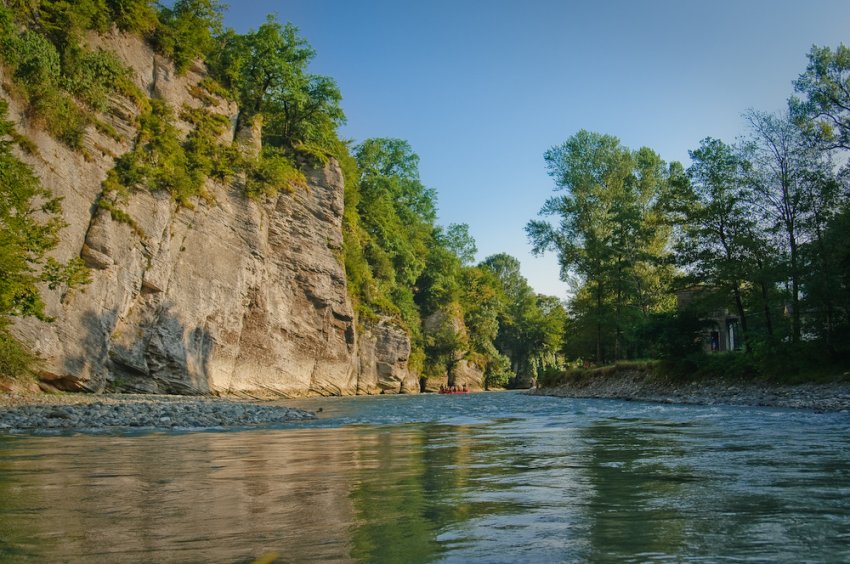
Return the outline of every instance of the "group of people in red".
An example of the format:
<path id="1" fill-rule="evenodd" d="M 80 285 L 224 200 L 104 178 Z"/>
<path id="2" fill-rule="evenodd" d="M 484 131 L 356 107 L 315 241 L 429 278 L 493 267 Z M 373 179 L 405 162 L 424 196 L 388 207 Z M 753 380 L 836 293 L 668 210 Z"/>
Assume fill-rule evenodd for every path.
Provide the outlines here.
<path id="1" fill-rule="evenodd" d="M 467 384 L 463 384 L 462 386 L 451 385 L 453 386 L 441 385 L 439 392 L 441 394 L 447 394 L 468 393 L 470 392 L 469 388 Z"/>

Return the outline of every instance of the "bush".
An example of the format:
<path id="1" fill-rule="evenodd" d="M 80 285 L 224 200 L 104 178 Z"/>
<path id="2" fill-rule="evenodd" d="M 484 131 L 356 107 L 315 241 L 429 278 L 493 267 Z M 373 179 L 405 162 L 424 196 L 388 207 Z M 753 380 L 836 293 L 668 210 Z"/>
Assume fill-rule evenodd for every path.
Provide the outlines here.
<path id="1" fill-rule="evenodd" d="M 514 377 L 510 360 L 506 355 L 498 354 L 488 360 L 485 372 L 485 389 L 499 388 L 507 386 L 510 379 Z"/>
<path id="2" fill-rule="evenodd" d="M 275 195 L 281 190 L 291 192 L 298 187 L 306 187 L 307 181 L 304 175 L 281 150 L 270 148 L 265 148 L 260 156 L 256 161 L 248 163 L 246 175 L 246 192 L 249 197 L 256 198 Z"/>
<path id="3" fill-rule="evenodd" d="M 5 377 L 17 379 L 24 378 L 31 375 L 37 358 L 28 348 L 13 337 L 5 326 L 0 323 L 0 377 Z"/>
<path id="4" fill-rule="evenodd" d="M 65 65 L 63 81 L 64 88 L 82 102 L 95 111 L 103 112 L 107 111 L 109 103 L 109 94 L 118 93 L 135 100 L 142 96 L 137 87 L 131 81 L 129 75 L 130 71 L 124 67 L 114 54 L 105 50 L 91 51 L 77 47 L 73 49 L 69 49 L 65 56 Z"/>

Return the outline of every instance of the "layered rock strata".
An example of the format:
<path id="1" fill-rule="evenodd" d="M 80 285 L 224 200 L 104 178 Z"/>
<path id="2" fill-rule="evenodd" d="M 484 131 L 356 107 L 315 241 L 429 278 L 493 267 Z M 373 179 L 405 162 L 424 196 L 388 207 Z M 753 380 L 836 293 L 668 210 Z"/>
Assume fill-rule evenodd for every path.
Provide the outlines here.
<path id="1" fill-rule="evenodd" d="M 103 119 L 121 134 L 121 141 L 105 137 L 93 129 L 87 135 L 84 152 L 73 151 L 27 122 L 25 111 L 10 98 L 10 116 L 39 149 L 32 155 L 23 155 L 46 186 L 62 198 L 66 227 L 55 256 L 62 262 L 79 255 L 92 271 L 92 282 L 82 290 L 46 292 L 47 313 L 56 320 L 52 323 L 24 319 L 14 330 L 44 358 L 43 378 L 62 388 L 95 391 L 109 390 L 188 394 L 221 393 L 252 396 L 283 396 L 418 392 L 417 378 L 406 370 L 411 345 L 407 335 L 387 322 L 358 333 L 341 260 L 344 180 L 336 162 L 306 172 L 308 187 L 256 201 L 247 199 L 239 186 L 207 182 L 207 197 L 190 209 L 178 207 L 167 193 L 136 190 L 120 205 L 133 224 L 114 220 L 110 212 L 96 205 L 102 184 L 116 157 L 132 148 L 138 109 L 120 99 Z M 91 36 L 92 47 L 112 50 L 134 72 L 138 87 L 174 108 L 199 107 L 203 103 L 191 94 L 203 77 L 203 69 L 198 67 L 179 77 L 171 64 L 151 51 L 140 39 L 115 32 L 107 36 Z M 231 102 L 216 98 L 206 109 L 225 116 L 235 125 L 238 108 Z M 184 135 L 193 126 L 178 119 L 175 124 Z M 236 137 L 232 127 L 223 140 L 228 143 Z"/>

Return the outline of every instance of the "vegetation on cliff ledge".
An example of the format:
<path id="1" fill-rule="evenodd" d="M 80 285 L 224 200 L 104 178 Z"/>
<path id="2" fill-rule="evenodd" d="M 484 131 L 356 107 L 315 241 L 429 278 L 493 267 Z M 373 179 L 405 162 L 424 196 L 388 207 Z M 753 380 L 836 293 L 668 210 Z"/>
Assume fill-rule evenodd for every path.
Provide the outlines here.
<path id="1" fill-rule="evenodd" d="M 443 381 L 463 365 L 485 375 L 488 385 L 503 385 L 520 376 L 528 380 L 539 370 L 559 364 L 565 312 L 558 299 L 535 294 L 520 273 L 517 259 L 497 254 L 474 266 L 476 248 L 466 225 L 436 225 L 436 192 L 419 181 L 418 157 L 403 139 L 369 139 L 355 145 L 339 138 L 338 128 L 344 121 L 340 91 L 332 78 L 307 72 L 315 52 L 293 26 L 269 18 L 256 29 L 242 35 L 222 26 L 224 5 L 216 0 L 178 0 L 167 6 L 148 0 L 7 0 L 0 8 L 0 59 L 3 65 L 6 94 L 25 106 L 28 120 L 87 157 L 86 141 L 91 128 L 125 142 L 109 124 L 109 114 L 121 115 L 123 100 L 129 100 L 139 111 L 131 149 L 117 158 L 104 183 L 98 206 L 145 236 L 122 206 L 130 191 L 142 189 L 167 191 L 179 206 L 193 207 L 199 198 L 213 203 L 208 188 L 209 180 L 241 185 L 246 196 L 260 199 L 307 185 L 302 167 L 324 166 L 331 157 L 338 161 L 345 176 L 344 246 L 342 252 L 350 293 L 362 324 L 390 320 L 412 335 L 411 367 L 425 377 Z M 25 226 L 5 218 L 2 228 L 16 233 L 3 240 L 18 267 L 4 268 L 0 291 L 7 295 L 0 313 L 0 347 L 22 367 L 32 359 L 4 330 L 12 315 L 42 315 L 36 283 L 50 277 L 72 283 L 85 277 L 81 271 L 58 266 L 43 257 L 54 246 L 60 225 L 56 205 L 29 171 L 21 177 L 30 191 L 20 199 L 28 218 L 39 205 L 54 219 Z M 116 29 L 141 36 L 158 52 L 172 60 L 177 73 L 206 72 L 207 76 L 189 90 L 202 107 L 170 108 L 163 100 L 147 98 L 113 52 L 87 48 L 86 35 Z M 236 131 L 247 131 L 260 146 L 248 147 L 222 140 L 230 121 L 216 109 L 226 100 L 237 102 Z M 0 371 L 15 372 L 10 360 Z M 4 186 L 4 196 L 15 188 Z"/>

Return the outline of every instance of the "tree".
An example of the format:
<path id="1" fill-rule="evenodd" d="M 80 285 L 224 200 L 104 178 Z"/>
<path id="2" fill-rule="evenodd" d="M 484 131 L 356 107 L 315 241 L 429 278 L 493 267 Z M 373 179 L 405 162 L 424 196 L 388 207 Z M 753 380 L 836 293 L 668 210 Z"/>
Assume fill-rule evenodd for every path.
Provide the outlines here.
<path id="1" fill-rule="evenodd" d="M 216 47 L 215 37 L 223 32 L 223 13 L 225 6 L 220 0 L 176 0 L 171 8 L 160 4 L 159 17 L 160 25 L 157 29 L 153 38 L 155 45 L 163 52 L 172 57 L 178 72 L 184 72 L 195 59 L 207 55 Z"/>
<path id="2" fill-rule="evenodd" d="M 693 163 L 687 170 L 689 181 L 679 185 L 675 207 L 679 229 L 676 250 L 679 264 L 687 268 L 691 280 L 709 287 L 719 287 L 731 296 L 738 314 L 745 341 L 748 337 L 748 320 L 744 302 L 744 283 L 748 278 L 747 265 L 756 229 L 749 203 L 750 199 L 745 178 L 750 165 L 730 146 L 717 139 L 705 138 L 699 148 L 689 152 Z"/>
<path id="3" fill-rule="evenodd" d="M 794 83 L 796 91 L 806 96 L 805 100 L 791 99 L 791 108 L 801 125 L 826 148 L 835 148 L 850 149 L 850 49 L 841 43 L 834 51 L 828 47 L 812 46 L 808 56 L 809 62 L 807 68 Z"/>
<path id="4" fill-rule="evenodd" d="M 111 14 L 111 19 L 117 24 L 120 29 L 130 31 L 136 31 L 145 34 L 149 34 L 156 30 L 159 23 L 157 14 L 150 0 L 106 0 L 106 3 L 110 10 Z"/>
<path id="5" fill-rule="evenodd" d="M 499 283 L 502 303 L 497 315 L 498 329 L 494 341 L 497 351 L 511 359 L 511 365 L 518 381 L 528 384 L 534 375 L 536 369 L 547 363 L 548 358 L 546 354 L 560 350 L 563 327 L 559 323 L 559 314 L 550 299 L 537 296 L 520 272 L 520 264 L 517 259 L 503 252 L 486 258 L 479 266 L 482 270 L 489 271 Z M 541 309 L 541 305 L 546 307 L 545 313 Z"/>
<path id="6" fill-rule="evenodd" d="M 846 312 L 848 307 L 847 290 L 850 285 L 850 252 L 847 245 L 850 212 L 847 207 L 846 176 L 848 171 L 846 166 L 840 179 L 830 173 L 818 172 L 810 177 L 806 189 L 810 191 L 811 214 L 805 222 L 812 241 L 803 246 L 802 254 L 806 256 L 804 299 L 813 307 L 814 331 L 823 337 L 829 351 L 834 353 L 842 331 L 846 337 L 850 329 Z M 812 46 L 808 56 L 809 62 L 806 69 L 794 83 L 795 89 L 804 99 L 792 98 L 789 103 L 795 122 L 818 147 L 827 152 L 850 149 L 850 48 L 841 43 L 837 48 Z"/>
<path id="7" fill-rule="evenodd" d="M 235 94 L 240 104 L 238 128 L 249 124 L 259 115 L 264 122 L 263 142 L 278 146 L 291 148 L 300 144 L 313 144 L 326 149 L 336 141 L 336 128 L 346 119 L 340 107 L 341 95 L 336 83 L 328 77 L 309 74 L 306 69 L 316 52 L 299 36 L 297 28 L 291 24 L 281 25 L 271 16 L 255 31 L 240 36 L 230 29 L 219 37 L 220 47 L 211 57 L 211 70 L 221 83 Z"/>
<path id="8" fill-rule="evenodd" d="M 442 236 L 444 246 L 457 256 L 462 265 L 469 265 L 474 263 L 477 250 L 475 239 L 469 233 L 469 227 L 467 223 L 459 224 L 451 223 Z"/>
<path id="9" fill-rule="evenodd" d="M 558 217 L 558 226 L 543 220 L 530 221 L 525 229 L 537 254 L 552 250 L 558 253 L 562 278 L 573 283 L 580 307 L 573 310 L 573 323 L 594 328 L 594 355 L 599 362 L 610 356 L 616 359 L 625 356 L 624 331 L 634 318 L 646 315 L 664 302 L 664 260 L 670 231 L 666 224 L 664 203 L 671 173 L 657 154 L 646 147 L 634 152 L 622 146 L 617 138 L 582 130 L 562 144 L 547 151 L 545 155 L 548 171 L 561 195 L 548 199 L 540 215 Z"/>
<path id="10" fill-rule="evenodd" d="M 776 115 L 752 110 L 744 114 L 751 128 L 751 141 L 747 146 L 748 157 L 753 166 L 748 175 L 755 203 L 762 214 L 770 230 L 778 234 L 781 247 L 788 255 L 782 278 L 790 280 L 791 298 L 792 342 L 800 342 L 802 329 L 800 300 L 802 269 L 800 245 L 808 236 L 805 227 L 811 223 L 810 216 L 815 213 L 819 202 L 823 200 L 819 190 L 827 186 L 821 179 L 829 175 L 830 163 L 825 160 L 823 153 L 807 142 L 802 131 L 792 120 L 790 115 Z"/>
<path id="11" fill-rule="evenodd" d="M 407 142 L 399 139 L 368 139 L 353 149 L 360 173 L 356 203 L 356 212 L 363 255 L 368 266 L 369 274 L 359 274 L 359 279 L 368 278 L 370 285 L 367 289 L 368 307 L 374 311 L 400 318 L 412 332 L 419 330 L 419 312 L 414 301 L 414 289 L 429 260 L 437 260 L 430 255 L 434 237 L 434 222 L 436 215 L 435 192 L 422 184 L 419 178 L 418 157 Z M 449 253 L 450 259 L 458 260 Z"/>

